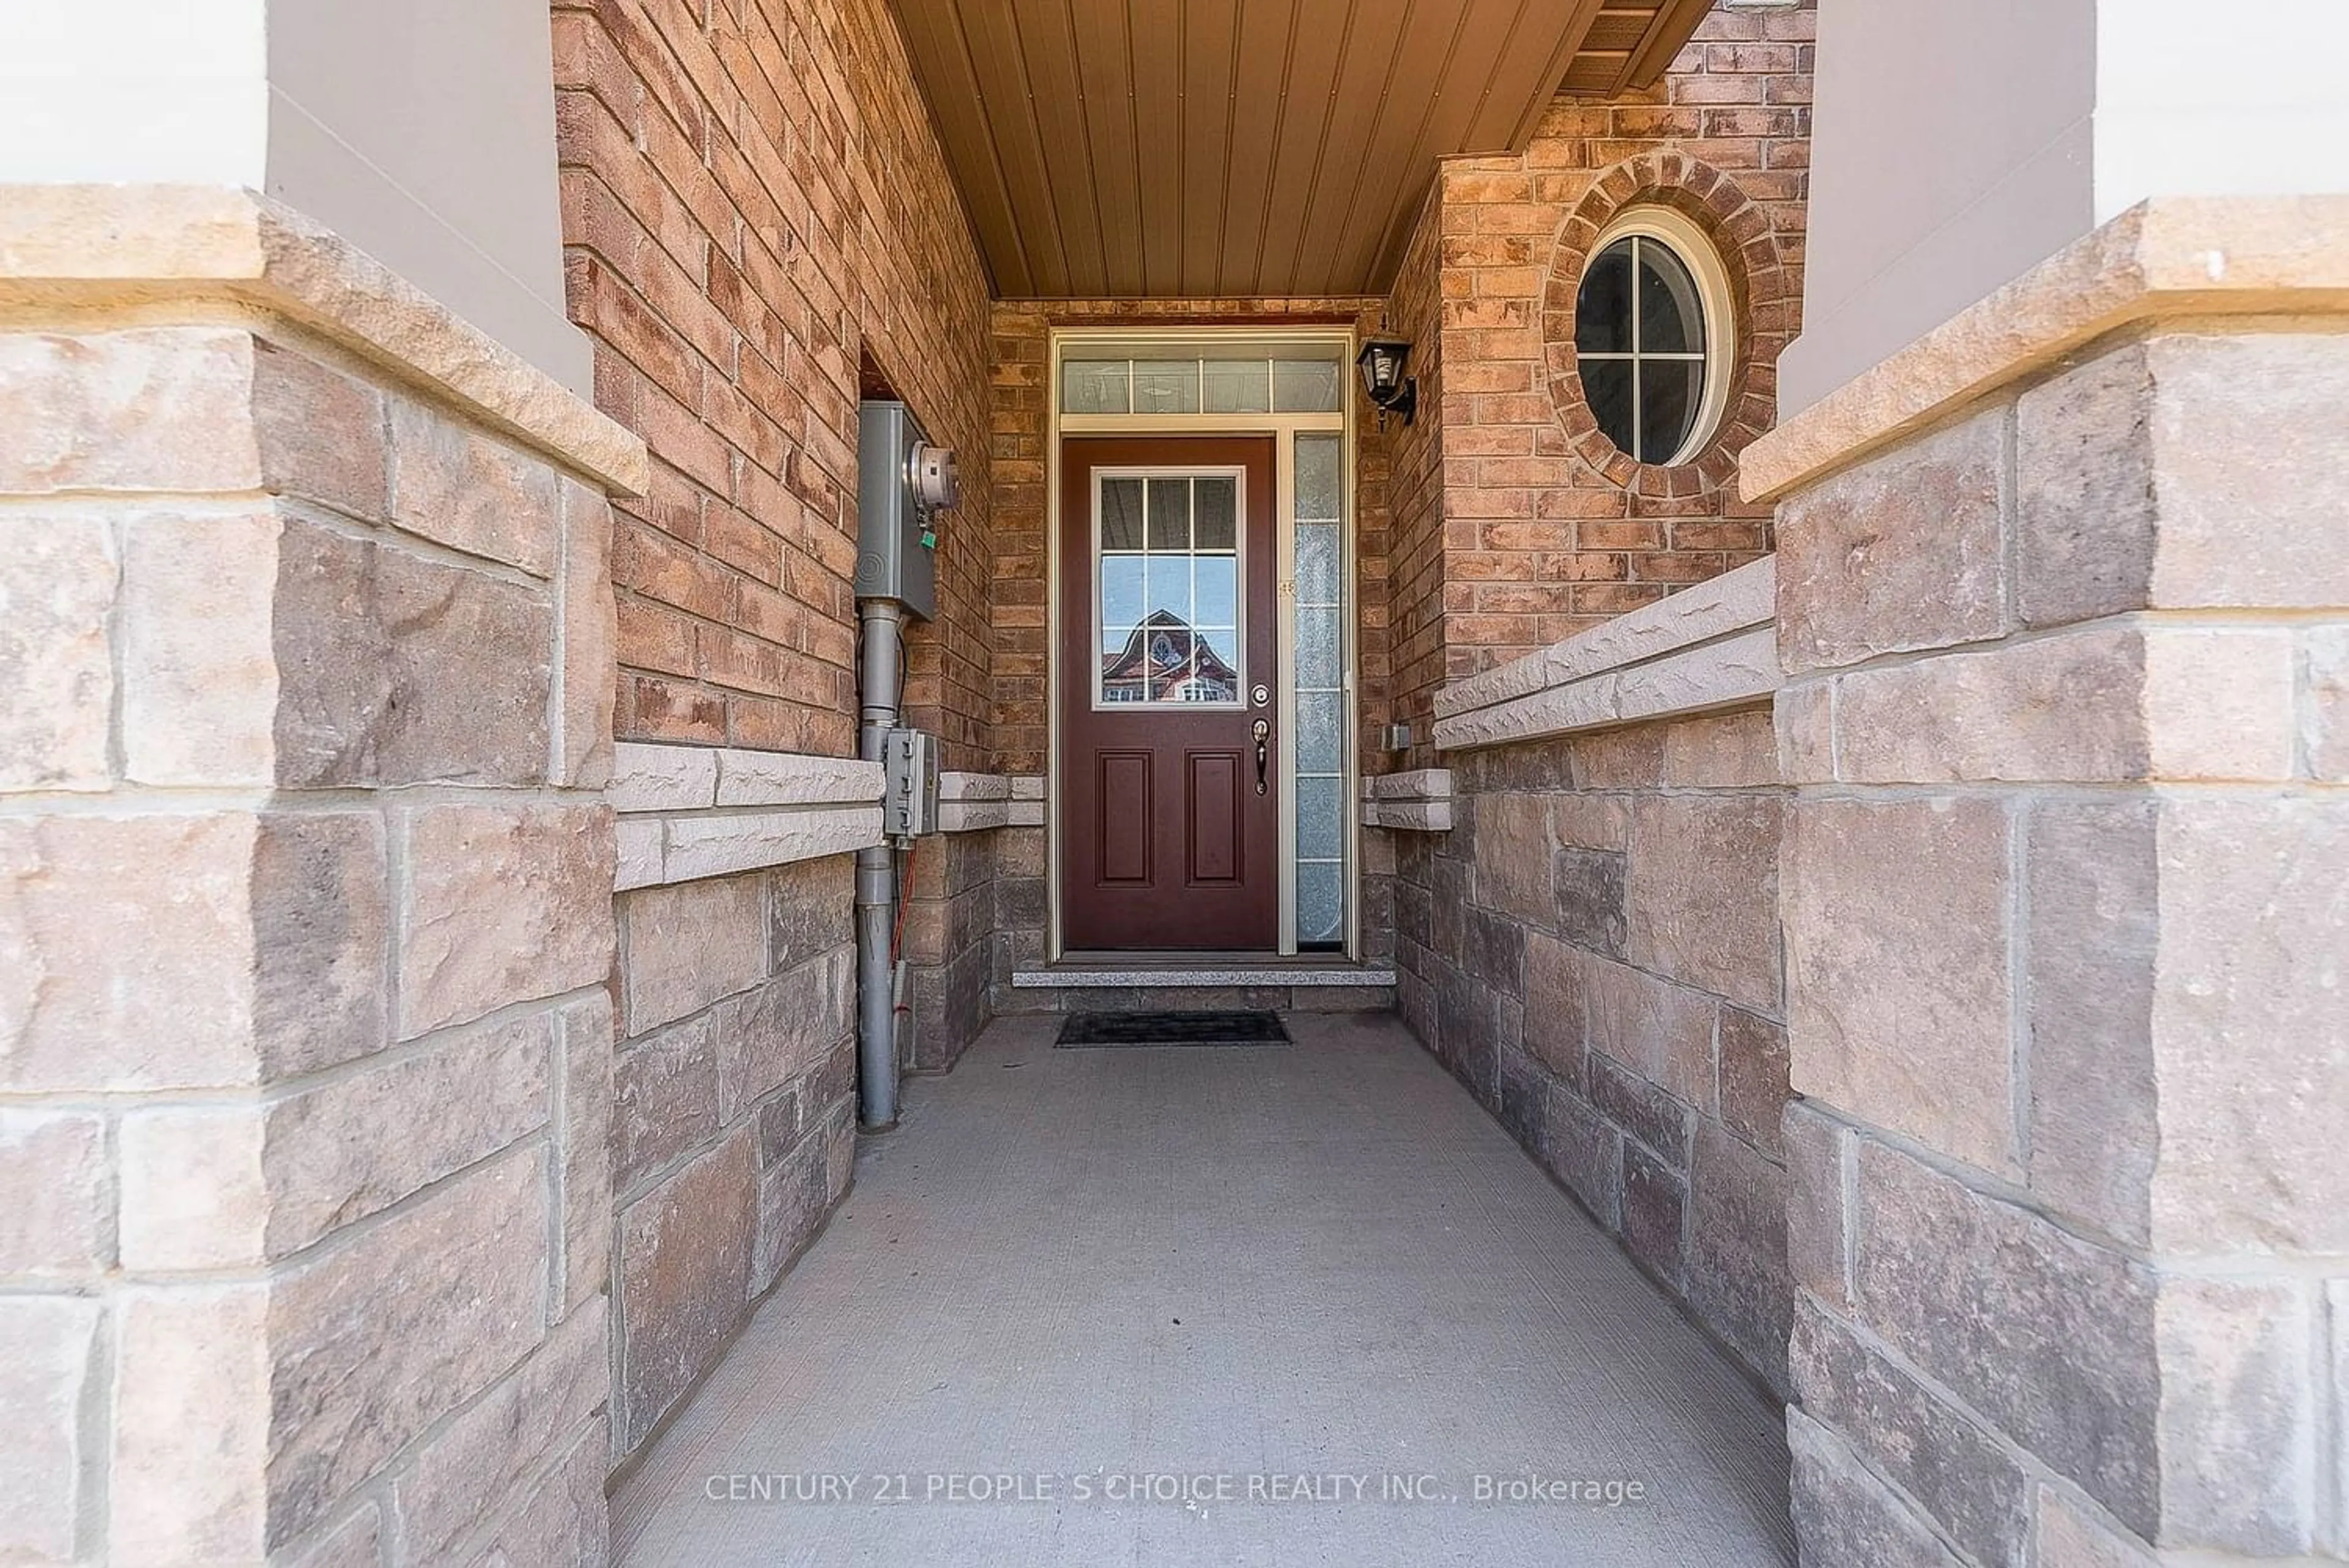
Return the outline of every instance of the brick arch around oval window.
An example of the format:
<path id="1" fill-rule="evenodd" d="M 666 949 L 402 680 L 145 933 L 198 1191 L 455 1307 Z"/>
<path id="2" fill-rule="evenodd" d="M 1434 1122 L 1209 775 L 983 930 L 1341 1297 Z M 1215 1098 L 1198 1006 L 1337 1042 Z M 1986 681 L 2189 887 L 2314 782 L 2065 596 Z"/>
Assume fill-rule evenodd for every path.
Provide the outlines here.
<path id="1" fill-rule="evenodd" d="M 1727 173 L 1684 153 L 1667 151 L 1630 159 L 1600 175 L 1558 231 L 1547 278 L 1542 317 L 1546 375 L 1555 414 L 1578 458 L 1608 482 L 1642 497 L 1683 501 L 1721 492 L 1733 484 L 1743 449 L 1767 431 L 1775 415 L 1775 365 L 1792 333 L 1797 300 L 1794 275 L 1784 263 L 1772 221 Z M 1698 225 L 1717 251 L 1730 284 L 1736 330 L 1728 395 L 1717 429 L 1693 461 L 1679 465 L 1644 464 L 1623 452 L 1600 430 L 1582 384 L 1576 346 L 1577 304 L 1586 268 L 1599 238 L 1625 213 L 1650 205 L 1671 208 Z"/>

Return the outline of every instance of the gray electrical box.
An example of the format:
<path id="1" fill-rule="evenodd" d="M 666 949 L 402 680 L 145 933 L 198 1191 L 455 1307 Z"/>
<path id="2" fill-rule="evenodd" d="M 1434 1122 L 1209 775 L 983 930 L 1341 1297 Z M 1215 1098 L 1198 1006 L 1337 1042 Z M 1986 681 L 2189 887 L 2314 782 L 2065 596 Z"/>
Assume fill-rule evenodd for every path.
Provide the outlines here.
<path id="1" fill-rule="evenodd" d="M 939 769 L 936 736 L 912 728 L 887 731 L 884 742 L 885 791 L 883 829 L 885 836 L 892 838 L 926 836 L 938 830 Z"/>
<path id="2" fill-rule="evenodd" d="M 854 586 L 854 597 L 901 602 L 913 616 L 927 621 L 936 615 L 935 562 L 936 514 L 956 504 L 957 482 L 953 452 L 929 445 L 905 404 L 897 401 L 868 400 L 860 405 L 859 473 L 857 558 Z"/>

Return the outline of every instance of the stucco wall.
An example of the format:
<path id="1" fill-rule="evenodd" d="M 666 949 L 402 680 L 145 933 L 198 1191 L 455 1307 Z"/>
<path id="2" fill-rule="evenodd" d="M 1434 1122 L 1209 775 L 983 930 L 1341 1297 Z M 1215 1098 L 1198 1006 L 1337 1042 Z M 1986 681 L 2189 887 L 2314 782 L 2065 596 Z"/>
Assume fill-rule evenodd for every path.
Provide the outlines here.
<path id="1" fill-rule="evenodd" d="M 1812 257 L 1806 282 L 1805 332 L 1782 358 L 1781 404 L 1789 414 L 2016 275 L 2094 225 L 2092 170 L 2096 24 L 2095 0 L 1972 0 L 1958 7 L 1925 0 L 1821 0 L 1813 154 Z"/>
<path id="2" fill-rule="evenodd" d="M 1781 408 L 1790 416 L 2137 202 L 2159 195 L 2308 193 L 2349 190 L 2349 168 L 2337 151 L 2349 134 L 2349 98 L 2339 89 L 2338 62 L 2349 47 L 2349 11 L 2330 0 L 2252 0 L 2220 7 L 2178 0 L 1822 0 L 1812 211 L 1815 260 L 1808 275 L 1805 335 L 1783 358 Z"/>
<path id="3" fill-rule="evenodd" d="M 554 160 L 554 110 L 544 0 L 413 0 L 393 6 L 356 0 L 88 0 L 78 4 L 0 6 L 0 179 L 37 182 L 192 182 L 262 189 L 336 231 L 576 392 L 589 389 L 589 351 L 564 317 Z"/>
<path id="4" fill-rule="evenodd" d="M 584 396 L 591 388 L 591 354 L 564 311 L 548 13 L 543 0 L 268 0 L 267 50 L 270 87 L 266 190 L 349 239 Z"/>

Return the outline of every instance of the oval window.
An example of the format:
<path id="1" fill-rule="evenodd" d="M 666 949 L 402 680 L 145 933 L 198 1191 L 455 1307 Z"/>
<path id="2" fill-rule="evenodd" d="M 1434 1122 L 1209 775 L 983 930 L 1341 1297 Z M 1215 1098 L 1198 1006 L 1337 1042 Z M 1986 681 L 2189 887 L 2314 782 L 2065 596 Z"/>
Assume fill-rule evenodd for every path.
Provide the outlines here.
<path id="1" fill-rule="evenodd" d="M 1714 434 L 1726 399 L 1732 337 L 1727 281 L 1716 253 L 1693 223 L 1667 209 L 1629 213 L 1602 234 L 1586 267 L 1577 301 L 1576 347 L 1583 388 L 1599 427 L 1619 449 L 1643 463 L 1670 466 L 1692 461 Z"/>

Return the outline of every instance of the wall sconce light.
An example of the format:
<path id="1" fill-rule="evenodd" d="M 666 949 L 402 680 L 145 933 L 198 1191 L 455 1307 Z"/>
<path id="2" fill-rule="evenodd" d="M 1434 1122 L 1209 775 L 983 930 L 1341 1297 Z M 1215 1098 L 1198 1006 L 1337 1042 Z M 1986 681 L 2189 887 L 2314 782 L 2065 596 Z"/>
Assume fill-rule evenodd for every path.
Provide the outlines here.
<path id="1" fill-rule="evenodd" d="M 1356 361 L 1371 402 L 1383 413 L 1398 413 L 1407 428 L 1414 422 L 1416 401 L 1416 379 L 1405 374 L 1412 345 L 1405 340 L 1374 337 L 1365 343 Z"/>

